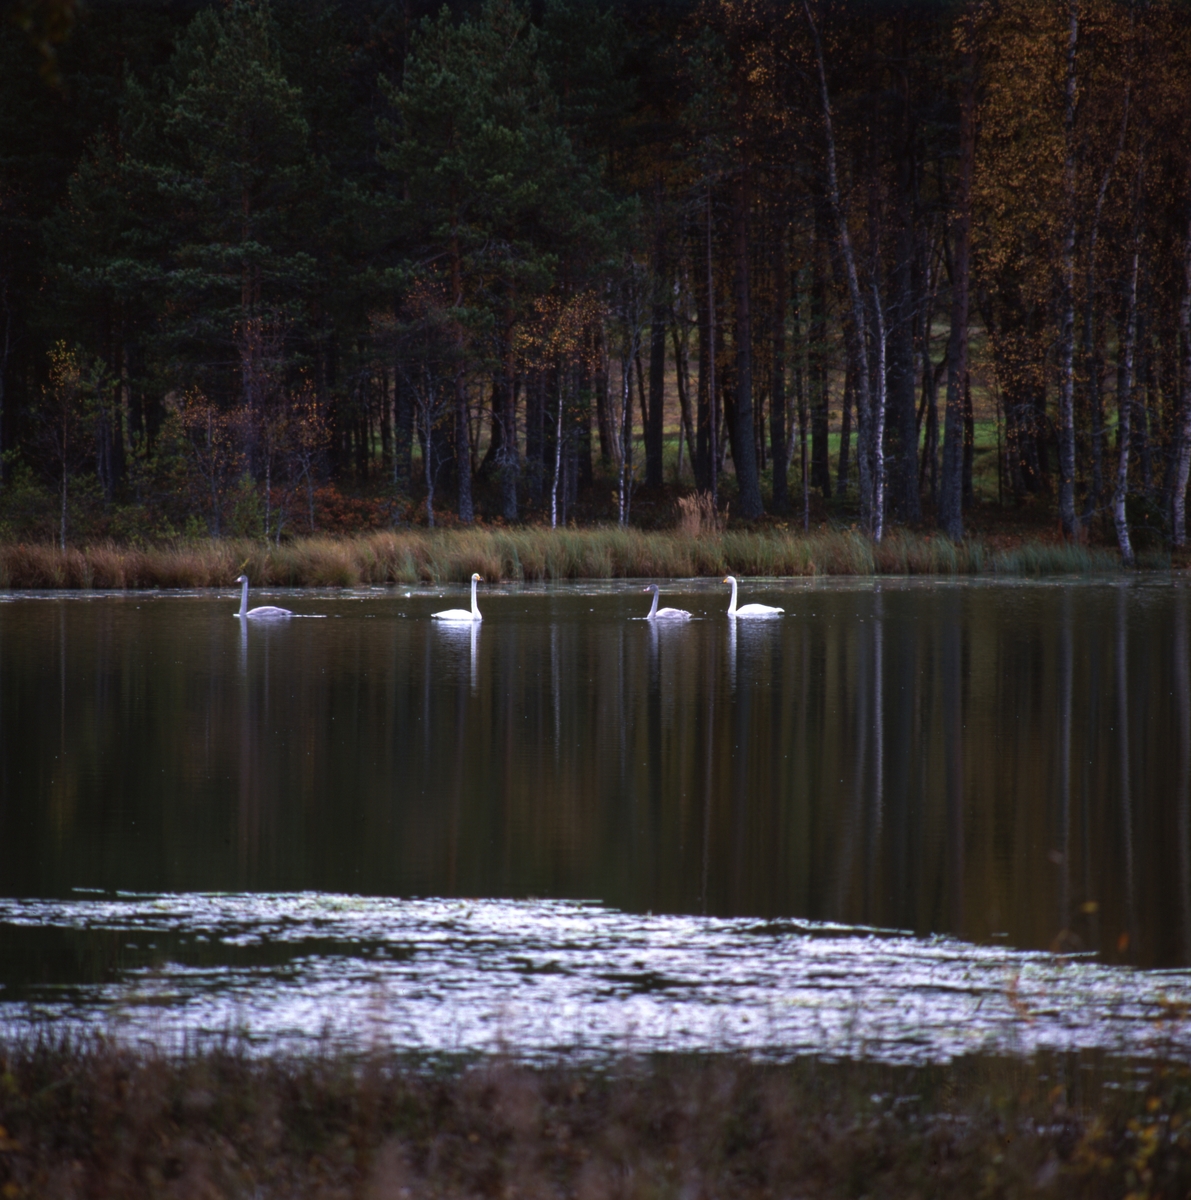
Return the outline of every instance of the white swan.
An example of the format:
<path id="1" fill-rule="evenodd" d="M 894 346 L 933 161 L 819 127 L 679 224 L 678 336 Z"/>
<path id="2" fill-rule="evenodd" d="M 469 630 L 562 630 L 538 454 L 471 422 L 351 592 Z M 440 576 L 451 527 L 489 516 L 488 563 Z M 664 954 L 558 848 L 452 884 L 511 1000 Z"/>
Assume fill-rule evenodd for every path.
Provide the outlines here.
<path id="1" fill-rule="evenodd" d="M 645 620 L 687 621 L 691 619 L 691 615 L 688 611 L 671 607 L 658 608 L 659 587 L 655 584 L 651 584 L 644 590 L 652 592 L 653 596 L 652 606 Z"/>
<path id="2" fill-rule="evenodd" d="M 784 613 L 784 608 L 752 603 L 737 608 L 737 580 L 731 576 L 727 576 L 721 581 L 731 585 L 731 601 L 727 611 L 728 617 L 773 617 Z"/>
<path id="3" fill-rule="evenodd" d="M 477 604 L 477 585 L 481 580 L 481 576 L 477 573 L 473 573 L 471 577 L 471 607 L 470 611 L 463 609 L 450 609 L 432 613 L 432 619 L 450 622 L 478 622 L 482 620 Z"/>
<path id="4" fill-rule="evenodd" d="M 241 574 L 236 581 L 242 585 L 241 603 L 240 608 L 236 616 L 241 619 L 281 619 L 293 617 L 291 610 L 274 606 L 260 606 L 249 610 L 247 606 L 248 598 L 249 581 L 247 575 Z"/>

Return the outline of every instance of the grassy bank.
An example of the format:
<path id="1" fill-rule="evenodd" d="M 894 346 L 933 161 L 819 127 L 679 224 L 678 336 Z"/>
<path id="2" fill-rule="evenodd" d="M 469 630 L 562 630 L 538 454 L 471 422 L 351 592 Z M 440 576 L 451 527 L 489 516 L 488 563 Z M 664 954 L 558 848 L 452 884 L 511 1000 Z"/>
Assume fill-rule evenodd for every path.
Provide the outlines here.
<path id="1" fill-rule="evenodd" d="M 0 544 L 0 588 L 167 588 L 228 586 L 245 569 L 256 586 L 349 586 L 361 584 L 463 582 L 476 570 L 488 581 L 634 577 L 675 578 L 735 574 L 757 576 L 973 575 L 983 573 L 1030 575 L 1108 572 L 1119 570 L 1119 557 L 1112 551 L 1054 542 L 1024 541 L 1001 547 L 973 539 L 958 546 L 943 538 L 896 532 L 877 545 L 854 531 L 830 531 L 804 535 L 783 531 L 657 532 L 612 528 L 552 530 L 529 528 L 380 532 L 350 536 L 301 538 L 275 546 L 257 541 L 205 540 L 142 548 L 105 543 L 63 550 L 48 544 Z"/>
<path id="2" fill-rule="evenodd" d="M 1191 1185 L 1191 1092 L 1186 1065 L 1132 1072 L 1074 1058 L 1035 1061 L 975 1060 L 937 1068 L 896 1068 L 857 1063 L 766 1066 L 726 1058 L 633 1060 L 602 1071 L 561 1065 L 537 1070 L 496 1061 L 438 1074 L 415 1070 L 395 1059 L 256 1058 L 225 1048 L 192 1053 L 179 1060 L 119 1049 L 99 1040 L 0 1047 L 0 1196 L 25 1197 L 369 1197 L 380 1200 L 428 1196 L 644 1197 L 895 1196 L 1184 1196 Z"/>

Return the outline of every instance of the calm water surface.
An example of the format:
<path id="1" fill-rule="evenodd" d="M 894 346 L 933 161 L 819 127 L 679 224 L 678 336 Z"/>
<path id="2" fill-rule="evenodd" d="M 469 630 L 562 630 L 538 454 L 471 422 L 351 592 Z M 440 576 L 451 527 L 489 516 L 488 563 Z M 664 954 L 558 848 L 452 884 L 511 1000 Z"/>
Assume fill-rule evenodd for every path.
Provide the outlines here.
<path id="1" fill-rule="evenodd" d="M 704 582 L 666 584 L 662 597 L 699 618 L 680 628 L 651 628 L 638 583 L 481 589 L 481 628 L 437 628 L 429 612 L 459 603 L 460 588 L 262 594 L 316 618 L 242 629 L 232 595 L 0 596 L 0 1017 L 9 1024 L 60 1014 L 124 1021 L 139 1037 L 239 1025 L 265 1040 L 301 1040 L 324 1031 L 425 1049 L 740 1046 L 757 1050 L 946 1057 L 965 1049 L 1098 1044 L 1133 1050 L 1184 1034 L 1179 1005 L 1191 998 L 1191 591 L 1167 575 L 1106 584 L 746 582 L 741 598 L 786 606 L 782 620 L 728 623 L 725 588 Z"/>

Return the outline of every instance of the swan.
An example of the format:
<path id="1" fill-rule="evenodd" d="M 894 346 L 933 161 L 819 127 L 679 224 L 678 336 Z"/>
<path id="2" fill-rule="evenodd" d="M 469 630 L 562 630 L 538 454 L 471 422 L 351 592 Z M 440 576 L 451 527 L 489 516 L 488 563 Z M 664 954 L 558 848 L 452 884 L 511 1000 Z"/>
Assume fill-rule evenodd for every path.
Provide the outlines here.
<path id="1" fill-rule="evenodd" d="M 287 609 L 270 605 L 256 607 L 250 610 L 247 608 L 249 583 L 247 575 L 241 574 L 236 582 L 242 584 L 241 603 L 240 608 L 236 616 L 241 619 L 281 619 L 293 617 L 292 612 Z"/>
<path id="2" fill-rule="evenodd" d="M 649 620 L 686 621 L 691 619 L 691 615 L 688 611 L 671 607 L 658 608 L 659 587 L 655 584 L 651 584 L 644 590 L 652 592 L 653 596 L 652 606 L 645 619 Z"/>
<path id="3" fill-rule="evenodd" d="M 784 613 L 784 608 L 752 603 L 737 608 L 737 580 L 731 576 L 726 576 L 722 582 L 731 585 L 731 601 L 727 611 L 728 617 L 772 617 Z"/>
<path id="4" fill-rule="evenodd" d="M 481 621 L 482 617 L 477 605 L 477 585 L 481 580 L 481 576 L 477 573 L 473 573 L 471 577 L 471 607 L 470 611 L 463 609 L 450 609 L 433 613 L 431 618 L 447 622 L 468 623 Z"/>

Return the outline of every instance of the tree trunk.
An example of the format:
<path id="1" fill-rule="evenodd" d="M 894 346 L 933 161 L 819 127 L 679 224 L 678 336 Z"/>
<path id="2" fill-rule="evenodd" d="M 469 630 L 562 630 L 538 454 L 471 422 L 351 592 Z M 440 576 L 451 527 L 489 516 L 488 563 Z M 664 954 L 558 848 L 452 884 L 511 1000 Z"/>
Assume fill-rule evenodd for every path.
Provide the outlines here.
<path id="1" fill-rule="evenodd" d="M 696 432 L 695 450 L 692 461 L 696 490 L 708 492 L 712 491 L 712 455 L 711 376 L 712 372 L 711 353 L 710 295 L 707 289 L 710 272 L 705 272 L 700 263 L 702 252 L 700 238 L 696 243 L 696 249 L 693 292 L 695 302 L 698 337 L 698 372 L 696 386 L 695 416 Z"/>
<path id="2" fill-rule="evenodd" d="M 1101 361 L 1096 333 L 1096 257 L 1100 225 L 1106 193 L 1125 146 L 1130 112 L 1131 80 L 1127 79 L 1124 92 L 1120 133 L 1114 156 L 1101 177 L 1089 233 L 1085 289 L 1084 356 L 1088 382 L 1091 434 L 1091 456 L 1092 476 L 1085 503 L 1084 521 L 1090 520 L 1101 506 L 1104 490 L 1103 462 L 1104 442 L 1104 421 L 1101 385 Z"/>
<path id="3" fill-rule="evenodd" d="M 1061 261 L 1062 293 L 1059 350 L 1060 369 L 1057 428 L 1059 459 L 1059 515 L 1064 536 L 1073 537 L 1077 532 L 1074 493 L 1075 472 L 1074 389 L 1074 259 L 1076 228 L 1075 108 L 1076 104 L 1076 59 L 1078 28 L 1078 0 L 1069 0 L 1069 23 L 1064 131 L 1065 148 L 1064 171 L 1064 231 Z"/>
<path id="4" fill-rule="evenodd" d="M 864 439 L 871 433 L 870 373 L 867 349 L 867 316 L 849 230 L 847 216 L 843 207 L 839 188 L 834 133 L 822 45 L 808 3 L 804 0 L 803 9 L 812 31 L 815 47 L 826 148 L 828 193 L 837 227 L 837 243 L 844 270 L 851 307 L 851 320 L 848 329 L 856 364 L 856 397 L 859 429 Z M 873 527 L 873 502 L 869 464 L 862 445 L 859 455 L 862 526 L 871 534 Z"/>
<path id="5" fill-rule="evenodd" d="M 907 85 L 903 99 L 903 142 L 898 164 L 896 259 L 890 277 L 892 296 L 888 342 L 887 404 L 890 436 L 889 442 L 888 499 L 891 510 L 903 521 L 916 522 L 921 516 L 918 480 L 918 438 L 915 398 L 915 371 L 914 318 L 915 310 L 914 267 L 916 256 L 915 218 L 915 182 L 914 141 Z"/>
<path id="6" fill-rule="evenodd" d="M 786 366 L 786 324 L 788 301 L 788 272 L 786 232 L 783 219 L 782 227 L 776 240 L 776 261 L 774 265 L 774 284 L 770 402 L 771 413 L 770 424 L 772 455 L 772 491 L 774 512 L 785 514 L 789 509 L 788 474 L 789 450 L 787 436 L 787 409 L 785 376 Z"/>
<path id="7" fill-rule="evenodd" d="M 1182 358 L 1182 377 L 1180 381 L 1178 432 L 1174 486 L 1172 499 L 1173 543 L 1177 548 L 1186 545 L 1186 523 L 1185 519 L 1186 497 L 1191 467 L 1191 205 L 1189 205 L 1187 230 L 1185 238 L 1183 291 L 1179 313 L 1179 329 Z"/>
<path id="8" fill-rule="evenodd" d="M 8 283 L 4 280 L 0 285 L 0 310 L 3 314 L 3 335 L 0 341 L 0 489 L 2 489 L 7 478 L 7 461 L 5 456 L 6 442 L 5 434 L 7 417 L 6 400 L 6 391 L 9 359 L 11 349 L 12 315 L 8 297 Z"/>
<path id="9" fill-rule="evenodd" d="M 391 475 L 393 464 L 393 430 L 392 426 L 393 406 L 388 371 L 381 367 L 380 372 L 380 385 L 382 400 L 380 419 L 381 451 L 382 457 L 382 473 Z"/>
<path id="10" fill-rule="evenodd" d="M 412 484 L 413 406 L 410 387 L 400 364 L 395 364 L 393 374 L 394 417 L 393 482 L 395 491 L 409 495 Z"/>
<path id="11" fill-rule="evenodd" d="M 809 490 L 808 421 L 809 415 L 807 402 L 806 373 L 804 369 L 803 345 L 799 344 L 795 360 L 795 389 L 798 418 L 800 469 L 800 480 L 802 495 L 802 514 L 804 530 L 809 530 Z M 800 293 L 795 302 L 794 314 L 794 328 L 799 336 L 801 332 Z"/>
<path id="12" fill-rule="evenodd" d="M 839 497 L 846 496 L 849 481 L 853 399 L 856 368 L 850 351 L 845 361 L 845 376 L 841 407 L 841 425 L 836 487 Z"/>
<path id="13" fill-rule="evenodd" d="M 552 420 L 547 414 L 547 401 L 548 381 L 552 376 L 551 369 L 540 369 L 529 372 L 525 382 L 525 407 L 523 416 L 525 443 L 524 479 L 528 495 L 539 499 L 546 493 L 546 469 L 547 461 L 553 467 L 553 443 Z"/>
<path id="14" fill-rule="evenodd" d="M 460 521 L 471 524 L 474 518 L 471 484 L 471 458 L 470 417 L 463 364 L 465 355 L 463 327 L 456 323 L 455 337 L 456 369 L 453 383 L 455 460 L 457 481 L 457 507 Z M 458 219 L 452 225 L 450 244 L 452 276 L 452 302 L 457 311 L 462 309 L 464 298 L 461 251 L 458 235 Z M 457 198 L 452 184 L 452 206 L 457 212 Z"/>
<path id="15" fill-rule="evenodd" d="M 655 239 L 650 347 L 648 410 L 644 424 L 646 469 L 645 482 L 648 488 L 660 489 L 663 485 L 664 411 L 664 397 L 666 354 L 666 328 L 669 312 L 669 305 L 666 290 L 668 279 L 666 236 L 661 210 L 661 184 L 659 179 L 655 209 Z"/>
<path id="16" fill-rule="evenodd" d="M 474 521 L 474 511 L 471 482 L 470 418 L 466 383 L 462 370 L 457 370 L 454 383 L 455 431 L 455 447 L 457 482 L 458 510 L 459 519 L 466 524 Z"/>
<path id="17" fill-rule="evenodd" d="M 1147 498 L 1151 495 L 1152 483 L 1152 469 L 1150 448 L 1148 403 L 1152 369 L 1152 357 L 1148 350 L 1148 332 L 1144 313 L 1138 311 L 1136 319 L 1138 327 L 1135 343 L 1135 361 L 1133 386 L 1131 390 L 1132 399 L 1131 434 L 1133 453 L 1139 467 L 1141 491 Z M 1137 347 L 1147 347 L 1146 351 L 1138 355 Z"/>
<path id="18" fill-rule="evenodd" d="M 816 204 L 815 237 L 812 253 L 812 273 L 810 298 L 808 364 L 811 426 L 811 485 L 819 488 L 824 500 L 830 499 L 832 492 L 829 453 L 829 395 L 827 365 L 827 332 L 826 303 L 827 289 L 823 257 L 826 242 L 822 205 Z"/>
<path id="19" fill-rule="evenodd" d="M 559 381 L 555 437 L 553 475 L 551 491 L 551 527 L 556 529 L 557 523 L 559 486 L 563 462 L 563 425 L 564 391 L 560 377 Z"/>
<path id="20" fill-rule="evenodd" d="M 632 342 L 621 359 L 621 393 L 618 504 L 618 521 L 621 527 L 627 527 L 630 514 L 633 422 L 632 407 L 632 363 L 637 354 L 637 337 L 634 329 Z"/>
<path id="21" fill-rule="evenodd" d="M 1128 467 L 1132 440 L 1130 434 L 1131 415 L 1133 404 L 1134 364 L 1137 324 L 1137 290 L 1139 263 L 1139 247 L 1134 244 L 1126 302 L 1126 323 L 1118 390 L 1118 460 L 1113 502 L 1113 515 L 1122 561 L 1125 566 L 1133 566 L 1134 559 L 1127 519 L 1126 504 L 1128 485 Z"/>
<path id="22" fill-rule="evenodd" d="M 672 340 L 676 369 L 676 380 L 680 409 L 681 422 L 680 437 L 679 473 L 681 475 L 681 452 L 683 439 L 685 439 L 687 456 L 693 470 L 696 460 L 696 450 L 689 391 L 688 347 L 681 338 L 677 322 L 672 327 Z"/>
<path id="23" fill-rule="evenodd" d="M 872 443 L 874 454 L 873 507 L 872 531 L 874 540 L 878 543 L 882 540 L 884 528 L 885 492 L 885 453 L 884 449 L 886 394 L 886 327 L 878 288 L 874 280 L 873 286 L 874 310 L 876 321 L 876 349 L 877 357 L 875 374 L 876 386 Z"/>
<path id="24" fill-rule="evenodd" d="M 752 379 L 749 240 L 749 190 L 747 173 L 742 172 L 736 184 L 734 224 L 735 258 L 735 343 L 736 387 L 733 454 L 739 493 L 739 514 L 746 519 L 755 519 L 763 514 L 756 455 Z"/>
<path id="25" fill-rule="evenodd" d="M 518 494 L 517 489 L 519 469 L 516 417 L 515 367 L 513 356 L 513 328 L 511 319 L 506 322 L 503 340 L 503 351 L 501 367 L 499 408 L 502 440 L 499 459 L 502 514 L 507 521 L 518 520 Z"/>
<path id="26" fill-rule="evenodd" d="M 963 391 L 968 372 L 968 339 L 972 182 L 975 148 L 976 120 L 976 70 L 974 50 L 973 9 L 969 7 L 965 16 L 968 32 L 968 45 L 963 55 L 963 91 L 960 120 L 959 166 L 953 218 L 953 263 L 952 296 L 947 354 L 947 387 L 944 426 L 943 462 L 939 490 L 938 520 L 941 530 L 955 542 L 963 539 L 962 473 L 964 432 L 963 409 Z"/>
<path id="27" fill-rule="evenodd" d="M 595 383 L 596 411 L 601 464 L 607 469 L 614 461 L 614 440 L 609 380 L 608 360 L 605 331 L 601 321 L 597 335 Z"/>
<path id="28" fill-rule="evenodd" d="M 718 509 L 718 482 L 720 458 L 719 408 L 716 375 L 717 355 L 717 327 L 715 309 L 715 283 L 713 265 L 713 222 L 710 186 L 707 195 L 707 261 L 708 365 L 708 394 L 710 439 L 709 444 L 709 460 L 710 464 L 709 481 L 713 507 Z"/>

